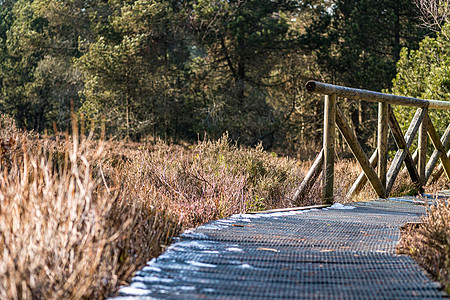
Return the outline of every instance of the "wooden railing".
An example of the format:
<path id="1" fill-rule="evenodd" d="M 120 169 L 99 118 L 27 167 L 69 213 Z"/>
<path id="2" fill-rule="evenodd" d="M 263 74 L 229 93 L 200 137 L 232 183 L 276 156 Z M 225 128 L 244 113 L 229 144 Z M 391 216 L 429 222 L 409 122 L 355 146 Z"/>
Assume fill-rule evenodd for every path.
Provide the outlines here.
<path id="1" fill-rule="evenodd" d="M 328 204 L 334 202 L 333 192 L 334 178 L 334 146 L 336 130 L 336 124 L 363 171 L 348 192 L 347 198 L 357 194 L 364 186 L 368 180 L 379 198 L 387 198 L 399 173 L 404 162 L 408 172 L 413 182 L 421 193 L 440 158 L 441 164 L 435 174 L 435 179 L 440 177 L 444 171 L 450 180 L 450 151 L 445 154 L 445 148 L 450 139 L 450 124 L 440 140 L 428 113 L 428 109 L 450 109 L 450 102 L 405 97 L 327 84 L 314 81 L 310 81 L 306 85 L 307 90 L 312 93 L 325 95 L 323 147 L 303 181 L 295 193 L 294 202 L 299 200 L 311 189 L 322 171 L 323 185 L 323 202 Z M 339 107 L 337 102 L 338 97 L 373 102 L 378 102 L 378 121 L 377 148 L 370 158 L 366 155 Z M 405 136 L 402 132 L 392 109 L 391 105 L 418 107 Z M 389 168 L 387 168 L 388 154 L 388 131 L 389 127 L 398 149 Z M 426 164 L 427 144 L 427 136 L 429 136 L 435 149 L 429 160 Z M 418 149 L 412 156 L 409 149 L 418 133 Z"/>

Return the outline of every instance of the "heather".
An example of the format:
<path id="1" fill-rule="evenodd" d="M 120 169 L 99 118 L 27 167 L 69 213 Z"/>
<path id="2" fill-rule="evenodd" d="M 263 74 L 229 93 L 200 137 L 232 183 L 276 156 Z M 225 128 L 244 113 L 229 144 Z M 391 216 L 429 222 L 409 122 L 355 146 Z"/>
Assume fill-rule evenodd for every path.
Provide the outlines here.
<path id="1" fill-rule="evenodd" d="M 305 169 L 298 161 L 263 151 L 261 147 L 250 149 L 239 148 L 225 136 L 217 141 L 205 141 L 187 147 L 159 142 L 152 144 L 139 144 L 120 142 L 110 142 L 93 138 L 93 134 L 80 134 L 75 122 L 71 134 L 61 134 L 50 137 L 19 131 L 10 118 L 2 116 L 1 123 L 0 222 L 0 298 L 13 299 L 69 299 L 103 298 L 114 293 L 120 285 L 124 285 L 133 273 L 170 244 L 172 238 L 185 229 L 235 213 L 285 206 L 289 206 L 291 193 L 303 175 Z M 311 197 L 305 203 L 314 202 Z"/>
<path id="2" fill-rule="evenodd" d="M 266 151 L 260 146 L 249 148 L 239 146 L 226 135 L 215 141 L 207 139 L 193 144 L 175 145 L 160 141 L 152 143 L 134 143 L 122 141 L 106 141 L 92 132 L 87 134 L 77 128 L 77 122 L 73 123 L 72 133 L 50 136 L 34 134 L 16 129 L 12 119 L 2 116 L 0 120 L 1 158 L 0 185 L 0 298 L 15 299 L 54 299 L 69 298 L 74 299 L 103 298 L 116 292 L 118 287 L 125 284 L 132 274 L 153 257 L 159 255 L 175 236 L 186 229 L 237 213 L 294 206 L 292 195 L 313 162 L 282 156 Z M 359 172 L 359 168 L 354 161 L 337 157 L 335 192 L 337 202 L 373 198 L 373 193 L 368 185 L 356 199 L 345 199 L 345 194 Z M 448 206 L 438 206 L 426 221 L 436 227 L 433 222 L 440 222 L 442 230 L 448 230 Z M 297 205 L 320 204 L 320 180 Z M 440 235 L 426 233 L 422 235 L 433 240 Z M 397 185 L 400 191 L 406 180 L 404 176 Z M 448 252 L 447 248 L 439 246 L 434 251 Z"/>
<path id="3" fill-rule="evenodd" d="M 17 131 L 11 121 L 3 117 L 1 121 L 2 149 L 2 171 L 0 175 L 0 299 L 62 299 L 101 298 L 110 293 L 151 256 L 159 253 L 162 245 L 167 244 L 171 236 L 179 231 L 180 225 L 176 218 L 167 214 L 155 206 L 138 198 L 129 199 L 124 188 L 117 188 L 115 184 L 108 186 L 103 174 L 121 166 L 113 160 L 115 150 L 114 145 L 76 135 L 56 141 Z"/>
<path id="4" fill-rule="evenodd" d="M 447 293 L 450 293 L 450 202 L 447 200 L 440 200 L 436 199 L 433 204 L 428 206 L 428 213 L 423 219 L 423 223 L 418 224 L 406 228 L 399 246 L 399 252 L 410 255 L 436 279 L 440 281 Z"/>
<path id="5" fill-rule="evenodd" d="M 402 238 L 398 247 L 398 252 L 409 255 L 417 261 L 434 279 L 439 281 L 447 293 L 450 293 L 450 203 L 448 198 L 436 197 L 427 206 L 427 212 L 426 216 L 422 217 L 421 222 L 417 224 L 409 224 L 403 228 L 402 234 Z M 438 191 L 449 188 L 448 178 L 444 174 L 436 182 L 432 182 L 427 187 L 427 192 L 435 196 Z"/>

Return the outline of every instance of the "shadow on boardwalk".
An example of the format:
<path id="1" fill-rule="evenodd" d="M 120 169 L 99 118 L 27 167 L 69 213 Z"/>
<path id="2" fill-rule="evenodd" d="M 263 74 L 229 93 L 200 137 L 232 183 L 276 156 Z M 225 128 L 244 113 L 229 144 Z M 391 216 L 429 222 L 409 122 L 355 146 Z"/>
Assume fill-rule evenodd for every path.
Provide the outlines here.
<path id="1" fill-rule="evenodd" d="M 410 257 L 395 254 L 396 246 L 400 238 L 399 227 L 408 222 L 417 222 L 425 211 L 425 207 L 404 199 L 353 203 L 347 206 L 335 205 L 330 208 L 263 214 L 242 214 L 209 223 L 189 232 L 183 233 L 177 242 L 158 258 L 153 260 L 133 278 L 131 285 L 120 290 L 120 298 L 157 299 L 354 299 L 439 299 L 446 297 L 439 288 Z"/>

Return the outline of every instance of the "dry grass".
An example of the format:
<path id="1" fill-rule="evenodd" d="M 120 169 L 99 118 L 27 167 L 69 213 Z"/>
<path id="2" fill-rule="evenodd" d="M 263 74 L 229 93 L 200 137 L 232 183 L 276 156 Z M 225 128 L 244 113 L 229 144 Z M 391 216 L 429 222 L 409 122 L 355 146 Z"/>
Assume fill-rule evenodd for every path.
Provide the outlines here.
<path id="1" fill-rule="evenodd" d="M 447 293 L 450 293 L 450 203 L 448 199 L 440 199 L 433 200 L 433 205 L 428 206 L 427 215 L 422 218 L 422 222 L 416 226 L 406 227 L 402 233 L 402 237 L 398 247 L 398 252 L 404 254 L 410 255 L 425 269 L 430 273 L 433 278 L 441 282 Z M 433 195 L 442 190 L 449 188 L 449 183 L 447 178 L 444 173 L 437 181 L 427 185 L 425 192 Z"/>
<path id="2" fill-rule="evenodd" d="M 52 139 L 18 131 L 11 120 L 3 116 L 0 119 L 0 187 L 0 299 L 84 299 L 91 298 L 100 299 L 115 293 L 119 285 L 125 284 L 132 274 L 149 260 L 160 253 L 181 230 L 236 213 L 290 206 L 294 190 L 302 180 L 312 162 L 302 162 L 263 151 L 261 147 L 250 149 L 237 147 L 225 136 L 217 141 L 205 141 L 189 147 L 170 145 L 161 142 L 154 144 L 131 144 L 96 141 L 89 137 L 75 135 L 70 137 Z M 352 160 L 338 160 L 336 166 L 336 201 L 342 202 L 349 187 L 359 173 L 359 167 Z M 302 201 L 302 205 L 319 204 L 320 180 Z M 374 197 L 370 187 L 366 187 L 361 197 Z"/>
<path id="3" fill-rule="evenodd" d="M 417 228 L 407 228 L 403 234 L 398 249 L 399 253 L 407 254 L 411 256 L 435 278 L 442 283 L 447 293 L 450 293 L 450 202 L 441 199 L 434 202 L 434 205 L 429 206 L 429 210 L 426 217 L 423 218 L 423 223 L 418 225 Z"/>
<path id="4" fill-rule="evenodd" d="M 252 210 L 285 206 L 290 202 L 290 193 L 298 183 L 305 170 L 297 161 L 267 153 L 259 149 L 240 149 L 224 138 L 215 142 L 203 142 L 189 148 L 161 143 L 154 145 L 127 145 L 120 143 L 95 141 L 90 137 L 67 136 L 61 139 L 50 139 L 18 131 L 10 119 L 1 116 L 0 229 L 0 299 L 73 299 L 102 298 L 114 293 L 119 285 L 124 284 L 135 271 L 160 252 L 180 230 L 235 213 Z"/>
<path id="5" fill-rule="evenodd" d="M 305 168 L 293 159 L 277 157 L 274 153 L 267 153 L 260 148 L 252 149 L 238 148 L 225 136 L 216 142 L 206 141 L 188 148 L 158 143 L 146 149 L 143 145 L 124 171 L 126 181 L 138 183 L 139 186 L 152 187 L 157 191 L 161 203 L 166 203 L 165 210 L 178 216 L 184 227 L 195 226 L 214 219 L 225 217 L 231 214 L 287 206 L 289 205 L 291 194 L 303 175 Z"/>
<path id="6" fill-rule="evenodd" d="M 114 150 L 107 145 L 87 139 L 80 143 L 68 140 L 61 142 L 38 139 L 34 136 L 16 131 L 10 120 L 2 118 L 2 140 L 10 139 L 18 142 L 10 143 L 11 149 L 5 149 L 2 158 L 2 169 L 0 176 L 0 299 L 60 299 L 101 298 L 112 291 L 135 271 L 136 267 L 145 263 L 150 255 L 157 255 L 160 251 L 160 245 L 168 242 L 168 238 L 179 230 L 176 218 L 169 216 L 138 199 L 131 199 L 117 189 L 108 191 L 101 179 L 102 169 L 114 168 L 106 155 Z"/>

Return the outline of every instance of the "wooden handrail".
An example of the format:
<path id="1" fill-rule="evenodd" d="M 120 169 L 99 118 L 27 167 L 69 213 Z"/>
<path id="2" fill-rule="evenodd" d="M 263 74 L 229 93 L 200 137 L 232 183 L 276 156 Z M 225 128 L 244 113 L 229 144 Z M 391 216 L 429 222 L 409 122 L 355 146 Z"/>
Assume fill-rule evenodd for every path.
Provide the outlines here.
<path id="1" fill-rule="evenodd" d="M 450 102 L 433 100 L 426 100 L 410 97 L 399 96 L 395 95 L 359 89 L 345 87 L 313 81 L 309 81 L 306 85 L 306 89 L 310 92 L 318 94 L 327 95 L 335 94 L 339 97 L 372 102 L 386 102 L 390 104 L 417 107 L 426 107 L 430 109 L 450 109 Z"/>
<path id="2" fill-rule="evenodd" d="M 329 204 L 333 202 L 334 168 L 334 151 L 335 127 L 339 128 L 343 136 L 363 170 L 348 194 L 350 197 L 361 189 L 368 179 L 379 198 L 387 198 L 404 161 L 411 179 L 416 185 L 419 192 L 423 192 L 423 188 L 431 174 L 439 158 L 448 177 L 450 180 L 450 152 L 445 154 L 445 148 L 450 139 L 450 124 L 441 141 L 428 115 L 428 109 L 450 109 L 450 102 L 406 97 L 334 85 L 314 81 L 310 81 L 306 84 L 306 88 L 309 92 L 325 95 L 324 128 L 323 148 L 317 159 L 300 186 L 295 192 L 294 203 L 299 201 L 302 196 L 306 194 L 319 176 L 320 170 L 322 168 L 323 188 L 323 202 Z M 378 134 L 377 149 L 369 160 L 338 106 L 337 101 L 339 97 L 372 102 L 378 102 Z M 409 128 L 404 136 L 401 131 L 390 104 L 414 107 L 418 108 Z M 387 143 L 389 127 L 396 142 L 398 149 L 388 171 L 387 168 Z M 426 164 L 426 153 L 429 135 L 436 150 L 430 163 Z M 419 138 L 417 155 L 411 156 L 409 150 L 416 134 Z"/>

